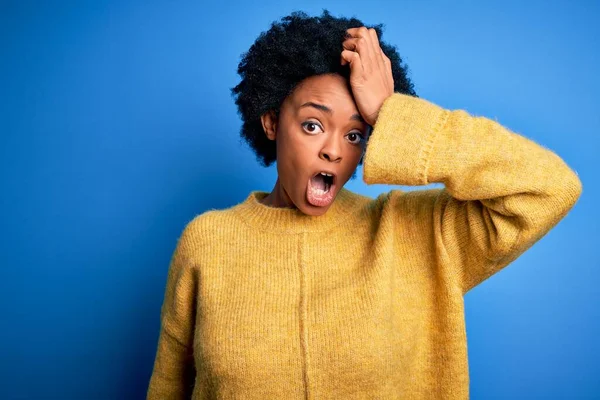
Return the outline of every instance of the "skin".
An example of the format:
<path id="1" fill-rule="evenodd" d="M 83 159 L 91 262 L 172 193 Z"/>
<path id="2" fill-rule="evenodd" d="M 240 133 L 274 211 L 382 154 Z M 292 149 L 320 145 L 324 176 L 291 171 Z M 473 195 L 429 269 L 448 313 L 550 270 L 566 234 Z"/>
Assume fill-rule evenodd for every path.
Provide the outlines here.
<path id="1" fill-rule="evenodd" d="M 334 188 L 334 197 L 351 177 L 366 149 L 366 140 L 377 119 L 382 104 L 393 92 L 394 87 L 390 61 L 380 48 L 379 41 L 375 30 L 362 27 L 347 29 L 346 38 L 342 44 L 343 50 L 340 55 L 341 65 L 350 64 L 350 81 L 337 74 L 328 74 L 312 76 L 302 81 L 282 103 L 278 118 L 272 110 L 261 116 L 262 126 L 268 138 L 276 141 L 278 177 L 272 192 L 260 202 L 271 207 L 297 208 L 306 215 L 316 216 L 323 215 L 330 206 L 315 206 L 309 203 L 306 196 L 309 179 L 318 172 L 324 170 L 333 171 L 336 176 L 336 183 Z"/>

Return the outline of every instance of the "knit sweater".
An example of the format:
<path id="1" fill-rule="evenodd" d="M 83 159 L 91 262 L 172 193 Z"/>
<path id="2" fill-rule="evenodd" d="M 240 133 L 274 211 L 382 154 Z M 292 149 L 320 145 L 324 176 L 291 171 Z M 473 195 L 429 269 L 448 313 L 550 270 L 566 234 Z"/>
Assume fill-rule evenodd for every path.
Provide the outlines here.
<path id="1" fill-rule="evenodd" d="M 322 216 L 308 216 L 293 208 L 277 208 L 259 203 L 268 193 L 253 190 L 243 202 L 226 209 L 212 209 L 194 217 L 184 228 L 171 259 L 162 309 L 158 347 L 146 398 L 151 399 L 468 399 L 469 377 L 463 295 L 510 263 L 553 228 L 575 204 L 583 188 L 578 176 L 553 152 L 487 118 L 473 116 L 463 110 L 449 110 L 420 98 L 396 93 L 385 100 L 368 143 L 364 159 L 363 178 L 367 184 L 418 185 L 440 182 L 445 187 L 410 191 L 395 188 L 372 199 L 342 187 L 328 211 Z"/>

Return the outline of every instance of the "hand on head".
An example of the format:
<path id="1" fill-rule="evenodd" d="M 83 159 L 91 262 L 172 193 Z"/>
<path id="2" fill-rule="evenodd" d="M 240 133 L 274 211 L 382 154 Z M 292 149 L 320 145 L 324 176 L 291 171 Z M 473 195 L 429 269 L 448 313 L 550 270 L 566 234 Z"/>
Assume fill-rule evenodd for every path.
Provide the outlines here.
<path id="1" fill-rule="evenodd" d="M 390 59 L 385 54 L 380 46 L 378 37 L 375 29 L 363 27 L 351 28 L 346 31 L 346 39 L 342 42 L 341 65 L 350 64 L 350 84 L 360 114 L 369 125 L 373 126 L 377 119 L 379 111 L 385 100 L 394 93 L 394 83 Z"/>

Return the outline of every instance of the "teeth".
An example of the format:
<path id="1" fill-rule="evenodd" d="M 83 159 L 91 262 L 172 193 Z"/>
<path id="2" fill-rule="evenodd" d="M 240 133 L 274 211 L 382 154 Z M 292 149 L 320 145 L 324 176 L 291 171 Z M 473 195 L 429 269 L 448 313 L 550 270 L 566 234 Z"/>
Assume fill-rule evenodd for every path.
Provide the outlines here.
<path id="1" fill-rule="evenodd" d="M 325 176 L 329 176 L 329 177 L 333 176 L 333 174 L 329 174 L 324 172 L 321 172 L 320 174 Z"/>

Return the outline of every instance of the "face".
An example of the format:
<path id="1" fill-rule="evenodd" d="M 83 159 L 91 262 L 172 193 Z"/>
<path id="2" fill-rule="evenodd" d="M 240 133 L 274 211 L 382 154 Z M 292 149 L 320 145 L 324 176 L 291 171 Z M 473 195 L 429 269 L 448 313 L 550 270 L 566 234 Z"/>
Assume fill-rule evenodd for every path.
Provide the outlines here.
<path id="1" fill-rule="evenodd" d="M 338 74 L 328 74 L 309 77 L 301 82 L 282 104 L 278 119 L 272 112 L 262 116 L 263 127 L 268 138 L 276 141 L 278 179 L 273 190 L 262 202 L 271 206 L 296 208 L 308 215 L 318 216 L 324 214 L 331 205 L 340 190 L 353 174 L 365 150 L 370 127 L 364 121 L 359 113 L 347 81 Z M 332 176 L 324 177 L 321 172 Z"/>

